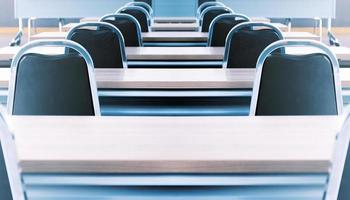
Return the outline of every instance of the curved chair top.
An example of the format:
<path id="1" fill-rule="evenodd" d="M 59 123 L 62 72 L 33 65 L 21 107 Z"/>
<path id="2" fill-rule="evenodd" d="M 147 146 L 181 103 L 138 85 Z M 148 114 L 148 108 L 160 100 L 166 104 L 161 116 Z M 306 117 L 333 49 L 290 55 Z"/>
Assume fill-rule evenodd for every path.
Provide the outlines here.
<path id="1" fill-rule="evenodd" d="M 234 34 L 241 30 L 246 28 L 257 27 L 263 27 L 271 29 L 276 32 L 276 33 L 282 41 L 284 38 L 284 37 L 280 29 L 274 25 L 270 23 L 256 22 L 244 22 L 240 24 L 239 24 L 232 29 L 227 36 L 226 40 L 226 44 L 224 56 L 223 68 L 227 68 L 229 55 L 231 47 L 232 37 L 233 39 Z"/>
<path id="2" fill-rule="evenodd" d="M 335 54 L 325 45 L 320 42 L 312 40 L 282 40 L 275 42 L 270 45 L 263 51 L 258 59 L 257 64 L 257 73 L 256 78 L 254 83 L 250 114 L 252 116 L 254 116 L 256 112 L 256 109 L 260 84 L 263 67 L 264 64 L 269 55 L 270 55 L 276 50 L 286 47 L 312 47 L 317 49 L 323 52 L 329 59 L 332 65 L 334 77 L 334 83 L 336 91 L 336 97 L 338 113 L 341 114 L 342 112 L 342 108 L 343 102 L 341 94 L 341 85 L 336 83 L 340 83 L 339 70 L 339 63 L 337 58 Z"/>
<path id="3" fill-rule="evenodd" d="M 101 17 L 99 21 L 100 22 L 104 22 L 102 21 L 107 20 L 111 18 L 118 19 L 116 18 L 121 18 L 128 19 L 133 22 L 136 26 L 138 38 L 139 44 L 141 46 L 143 46 L 141 30 L 141 26 L 137 19 L 133 16 L 128 14 L 120 13 L 116 13 L 118 14 L 107 14 Z"/>
<path id="4" fill-rule="evenodd" d="M 152 18 L 150 14 L 145 8 L 138 6 L 126 6 L 122 7 L 115 12 L 115 14 L 122 13 L 123 11 L 132 10 L 136 10 L 140 11 L 145 14 L 145 15 L 147 19 L 148 27 L 151 26 Z"/>
<path id="5" fill-rule="evenodd" d="M 93 61 L 87 50 L 82 46 L 76 42 L 63 39 L 65 40 L 39 40 L 31 42 L 23 46 L 16 55 L 15 55 L 11 64 L 11 79 L 9 87 L 8 104 L 8 111 L 9 115 L 12 115 L 13 108 L 13 104 L 15 89 L 15 85 L 17 73 L 17 68 L 23 56 L 25 56 L 31 49 L 39 47 L 45 47 L 49 46 L 56 47 L 63 47 L 70 48 L 78 52 L 82 56 L 86 63 L 87 67 L 92 95 L 92 99 L 94 108 L 95 115 L 98 116 L 100 115 L 100 107 L 98 98 L 97 93 L 97 89 L 96 82 L 94 74 L 94 66 Z"/>
<path id="6" fill-rule="evenodd" d="M 119 30 L 119 29 L 114 26 L 114 25 L 104 22 L 88 22 L 84 23 L 81 23 L 73 27 L 68 33 L 66 37 L 67 40 L 71 40 L 72 37 L 75 32 L 80 29 L 86 27 L 91 27 L 104 28 L 108 29 L 117 35 L 118 40 L 119 40 L 121 56 L 122 56 L 123 68 L 126 69 L 127 67 L 127 58 L 125 50 L 125 43 L 124 38 L 122 34 Z"/>
<path id="7" fill-rule="evenodd" d="M 202 27 L 204 18 L 208 12 L 214 11 L 215 10 L 219 10 L 228 11 L 230 13 L 234 13 L 234 11 L 232 9 L 225 6 L 212 6 L 207 8 L 206 8 L 201 14 L 199 22 L 201 27 Z"/>
<path id="8" fill-rule="evenodd" d="M 128 6 L 140 6 L 146 9 L 146 11 L 147 9 L 149 13 L 152 18 L 154 12 L 152 7 L 147 3 L 143 2 L 139 2 L 138 0 L 138 2 L 134 1 L 135 2 L 130 2 L 124 5 L 127 7 Z"/>
<path id="9" fill-rule="evenodd" d="M 226 5 L 221 2 L 215 1 L 211 1 L 213 2 L 206 2 L 200 5 L 197 9 L 197 17 L 200 17 L 202 13 L 205 9 L 206 8 L 212 6 L 224 6 Z"/>
<path id="10" fill-rule="evenodd" d="M 211 23 L 209 29 L 208 38 L 209 36 L 208 45 L 209 46 L 211 44 L 212 40 L 213 33 L 214 31 L 214 27 L 217 22 L 223 19 L 228 18 L 239 18 L 245 20 L 247 20 L 249 22 L 252 20 L 247 16 L 243 14 L 235 13 L 236 14 L 226 13 L 228 14 L 223 14 L 218 16 L 215 18 L 214 19 Z"/>

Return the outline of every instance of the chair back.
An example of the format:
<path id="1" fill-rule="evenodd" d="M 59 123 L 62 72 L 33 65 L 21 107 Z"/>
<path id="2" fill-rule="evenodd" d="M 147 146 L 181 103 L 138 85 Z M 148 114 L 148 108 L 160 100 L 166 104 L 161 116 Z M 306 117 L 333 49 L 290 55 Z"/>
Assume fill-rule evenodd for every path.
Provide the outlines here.
<path id="1" fill-rule="evenodd" d="M 309 40 L 304 40 L 300 41 L 294 40 L 281 40 L 272 44 L 265 49 L 260 56 L 257 62 L 257 74 L 254 84 L 250 115 L 255 116 L 292 115 L 338 115 L 342 113 L 343 105 L 341 90 L 341 84 L 339 76 L 339 64 L 337 58 L 329 48 L 320 42 Z M 301 48 L 302 52 L 305 47 L 317 49 L 317 53 L 302 55 L 294 55 L 282 53 L 274 53 L 277 49 L 286 48 Z"/>
<path id="2" fill-rule="evenodd" d="M 139 1 L 133 1 L 135 2 L 130 2 L 125 5 L 126 6 L 139 6 L 145 9 L 152 18 L 153 16 L 153 14 L 154 12 L 150 4 L 145 2 Z"/>
<path id="3" fill-rule="evenodd" d="M 126 14 L 107 14 L 100 19 L 100 22 L 104 22 L 109 23 L 113 25 L 122 33 L 124 40 L 125 46 L 128 47 L 138 47 L 143 46 L 141 32 L 141 27 L 139 23 L 136 18 L 130 15 Z"/>
<path id="4" fill-rule="evenodd" d="M 144 32 L 149 32 L 149 28 L 151 25 L 151 17 L 147 11 L 147 10 L 142 7 L 138 6 L 127 6 L 123 7 L 116 12 L 117 15 L 119 13 L 124 14 L 128 14 L 136 18 L 139 23 L 141 27 L 141 31 Z"/>
<path id="5" fill-rule="evenodd" d="M 67 40 L 39 40 L 26 44 L 15 56 L 11 65 L 11 76 L 9 88 L 8 103 L 8 113 L 11 115 L 83 115 L 87 116 L 100 115 L 100 109 L 94 72 L 94 66 L 93 61 L 88 52 L 79 44 L 75 42 Z M 57 50 L 68 48 L 74 49 L 77 53 L 67 54 L 58 53 L 54 55 L 47 55 L 40 53 L 50 51 L 47 47 L 53 47 Z M 43 48 L 39 53 L 34 53 L 38 48 Z"/>
<path id="6" fill-rule="evenodd" d="M 268 46 L 274 42 L 283 39 L 283 35 L 279 29 L 273 25 L 269 23 L 244 22 L 239 24 L 232 29 L 227 36 L 225 50 L 223 66 L 225 68 L 256 68 L 256 63 L 258 58 L 263 50 Z"/>
<path id="7" fill-rule="evenodd" d="M 203 2 L 203 3 L 199 1 L 198 4 L 197 13 L 197 17 L 199 18 L 204 10 L 209 7 L 214 6 L 225 6 L 224 4 L 220 2 L 214 1 Z"/>
<path id="8" fill-rule="evenodd" d="M 200 22 L 201 28 L 201 32 L 207 32 L 209 31 L 209 27 L 212 22 L 216 17 L 220 15 L 229 13 L 233 13 L 233 12 L 230 8 L 222 6 L 213 6 L 206 8 L 202 13 Z"/>
<path id="9" fill-rule="evenodd" d="M 226 42 L 226 38 L 231 29 L 237 25 L 244 22 L 248 22 L 250 21 L 249 17 L 246 16 L 241 14 L 224 14 L 217 16 L 212 22 L 209 29 L 209 35 L 208 46 L 217 47 L 224 47 Z"/>
<path id="10" fill-rule="evenodd" d="M 127 68 L 127 61 L 126 57 L 124 39 L 120 31 L 114 26 L 108 23 L 104 22 L 89 22 L 79 24 L 71 29 L 68 34 L 66 38 L 67 40 L 71 40 L 76 42 L 83 46 L 89 53 L 93 60 L 95 68 Z M 67 48 L 68 53 L 74 52 L 74 50 Z"/>

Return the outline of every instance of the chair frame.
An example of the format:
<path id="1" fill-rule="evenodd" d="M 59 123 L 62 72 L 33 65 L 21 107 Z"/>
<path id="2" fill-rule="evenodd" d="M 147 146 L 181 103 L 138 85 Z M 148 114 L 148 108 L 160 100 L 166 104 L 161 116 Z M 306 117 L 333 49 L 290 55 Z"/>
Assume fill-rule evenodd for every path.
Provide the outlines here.
<path id="1" fill-rule="evenodd" d="M 122 59 L 123 68 L 125 69 L 129 68 L 127 66 L 127 58 L 125 50 L 125 42 L 122 33 L 119 31 L 120 30 L 113 25 L 105 22 L 87 22 L 85 23 L 81 23 L 75 26 L 69 31 L 67 36 L 66 37 L 67 40 L 71 40 L 72 37 L 76 30 L 78 30 L 85 27 L 92 27 L 101 28 L 101 27 L 109 29 L 111 31 L 116 34 L 119 41 L 120 48 Z M 67 51 L 66 52 L 67 54 Z"/>
<path id="2" fill-rule="evenodd" d="M 152 19 L 153 16 L 153 12 L 154 14 L 153 8 L 148 4 L 144 2 L 139 2 L 139 1 L 137 2 L 136 1 L 132 2 L 126 3 L 124 7 L 135 6 L 142 6 L 146 7 L 150 10 L 149 14 Z"/>
<path id="3" fill-rule="evenodd" d="M 127 10 L 138 10 L 142 12 L 146 15 L 147 19 L 148 31 L 150 31 L 150 27 L 152 24 L 152 18 L 150 14 L 149 14 L 147 10 L 142 7 L 138 6 L 126 6 L 122 7 L 115 12 L 115 14 L 126 14 L 124 13 L 120 13 Z"/>
<path id="4" fill-rule="evenodd" d="M 335 54 L 325 45 L 320 42 L 312 40 L 280 40 L 270 45 L 263 51 L 258 59 L 257 64 L 257 72 L 256 77 L 254 83 L 252 98 L 250 108 L 250 116 L 255 116 L 256 112 L 256 109 L 260 87 L 260 83 L 264 64 L 269 55 L 278 49 L 286 47 L 301 47 L 305 46 L 312 47 L 316 48 L 320 50 L 330 59 L 332 66 L 334 77 L 333 77 L 335 89 L 338 115 L 341 115 L 343 111 L 343 102 L 341 94 L 342 88 L 341 89 L 339 70 L 339 63 Z"/>
<path id="5" fill-rule="evenodd" d="M 143 47 L 143 40 L 141 32 L 141 27 L 137 19 L 131 15 L 127 14 L 119 13 L 115 14 L 109 14 L 105 15 L 100 18 L 99 22 L 103 22 L 103 20 L 106 20 L 110 18 L 122 18 L 129 19 L 134 22 L 134 23 L 136 26 L 138 38 L 139 46 Z"/>
<path id="6" fill-rule="evenodd" d="M 224 53 L 223 68 L 226 69 L 228 64 L 228 62 L 231 46 L 232 39 L 237 32 L 245 28 L 254 27 L 264 27 L 269 28 L 273 30 L 277 33 L 281 40 L 285 39 L 280 29 L 274 25 L 270 23 L 256 22 L 244 22 L 239 24 L 233 28 L 232 29 L 227 36 L 226 40 L 226 44 Z"/>
<path id="7" fill-rule="evenodd" d="M 89 78 L 91 94 L 92 98 L 95 116 L 101 116 L 99 101 L 97 91 L 97 86 L 94 73 L 94 66 L 93 61 L 87 50 L 84 47 L 77 43 L 69 40 L 39 40 L 31 42 L 22 47 L 19 52 L 15 55 L 11 64 L 11 77 L 9 87 L 9 93 L 7 101 L 8 103 L 8 114 L 12 116 L 13 114 L 13 109 L 15 90 L 16 86 L 17 72 L 18 65 L 23 56 L 27 54 L 34 48 L 47 46 L 71 48 L 78 52 L 84 59 L 86 63 Z"/>
<path id="8" fill-rule="evenodd" d="M 226 7 L 224 6 L 226 5 L 221 2 L 215 1 L 211 1 L 213 2 L 206 2 L 200 5 L 197 9 L 197 17 L 199 18 L 204 10 L 202 12 L 200 11 L 204 8 L 202 7 L 211 6 L 219 6 Z"/>
<path id="9" fill-rule="evenodd" d="M 338 133 L 334 147 L 333 155 L 332 160 L 332 164 L 329 169 L 329 178 L 327 182 L 327 187 L 325 191 L 324 198 L 322 199 L 327 200 L 333 200 L 338 199 L 339 192 L 342 179 L 342 177 L 346 160 L 348 148 L 349 148 L 350 134 L 349 127 L 350 129 L 350 107 L 347 107 L 345 113 L 344 111 L 343 126 L 340 132 Z"/>
<path id="10" fill-rule="evenodd" d="M 199 23 L 200 25 L 200 30 L 202 33 L 203 25 L 203 20 L 205 16 L 208 12 L 213 10 L 220 9 L 229 11 L 230 12 L 225 14 L 232 14 L 235 12 L 232 9 L 226 6 L 212 6 L 207 8 L 202 12 L 202 13 L 200 17 Z M 213 21 L 215 19 L 214 17 Z"/>
<path id="11" fill-rule="evenodd" d="M 214 19 L 210 25 L 209 27 L 208 40 L 207 47 L 211 46 L 213 34 L 214 32 L 214 27 L 217 22 L 222 19 L 227 17 L 231 17 L 240 18 L 244 20 L 247 20 L 249 22 L 252 20 L 247 16 L 243 14 L 240 14 L 236 13 L 234 14 L 224 14 L 220 15 L 215 18 Z"/>
<path id="12" fill-rule="evenodd" d="M 17 154 L 16 151 L 14 139 L 14 135 L 11 133 L 7 124 L 7 120 L 8 116 L 5 112 L 1 112 L 0 117 L 0 137 L 3 153 L 6 169 L 10 185 L 12 199 L 17 200 L 27 200 L 28 198 L 25 189 L 25 185 L 21 177 L 22 170 L 18 164 Z"/>

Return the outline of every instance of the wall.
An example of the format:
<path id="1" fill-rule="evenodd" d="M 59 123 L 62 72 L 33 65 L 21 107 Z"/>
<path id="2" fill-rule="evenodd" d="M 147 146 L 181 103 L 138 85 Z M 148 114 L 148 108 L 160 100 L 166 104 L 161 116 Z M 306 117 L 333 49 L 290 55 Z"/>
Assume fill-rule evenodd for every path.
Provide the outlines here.
<path id="1" fill-rule="evenodd" d="M 14 18 L 14 10 L 13 3 L 14 5 L 14 0 L 0 0 L 0 26 L 17 26 L 17 22 Z M 350 15 L 349 11 L 350 5 L 350 0 L 337 0 L 337 18 L 334 22 L 334 26 L 350 26 Z M 38 20 L 37 25 L 40 26 L 57 26 L 58 22 L 57 20 Z M 309 26 L 313 25 L 312 21 L 308 20 L 294 20 L 294 26 L 305 26 L 309 25 Z M 171 1 L 173 0 L 168 0 Z"/>

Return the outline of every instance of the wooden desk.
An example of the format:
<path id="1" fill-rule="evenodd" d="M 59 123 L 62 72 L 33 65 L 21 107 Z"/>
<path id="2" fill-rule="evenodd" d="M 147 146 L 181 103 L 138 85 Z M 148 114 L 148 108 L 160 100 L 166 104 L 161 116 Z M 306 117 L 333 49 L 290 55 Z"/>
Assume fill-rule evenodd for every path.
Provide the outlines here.
<path id="1" fill-rule="evenodd" d="M 98 88 L 103 89 L 160 89 L 171 90 L 176 89 L 224 89 L 252 89 L 255 77 L 255 69 L 226 69 L 228 70 L 220 69 L 95 69 L 95 74 Z M 7 89 L 10 77 L 10 68 L 0 68 L 0 88 Z M 350 88 L 350 69 L 346 68 L 340 70 L 341 79 L 343 88 Z"/>
<path id="2" fill-rule="evenodd" d="M 208 38 L 208 33 L 197 32 L 191 31 L 163 31 L 161 32 L 156 32 L 142 33 L 143 41 L 146 42 L 203 42 L 207 42 Z M 287 39 L 306 39 L 319 40 L 319 36 L 316 35 L 311 33 L 305 32 L 283 32 L 283 36 Z M 46 39 L 63 39 L 67 36 L 67 32 L 42 32 L 31 37 L 31 40 Z"/>
<path id="3" fill-rule="evenodd" d="M 195 17 L 154 17 L 153 20 L 154 23 L 195 23 L 197 22 L 197 18 Z"/>
<path id="4" fill-rule="evenodd" d="M 182 199 L 193 199 L 193 197 L 214 197 L 208 199 L 238 199 L 244 196 L 248 199 L 258 199 L 263 196 L 269 199 L 292 199 L 296 196 L 300 199 L 314 199 L 321 200 L 326 181 L 335 138 L 340 126 L 340 120 L 336 117 L 261 117 L 255 118 L 243 117 L 111 117 L 14 117 L 9 119 L 10 127 L 14 133 L 20 165 L 29 200 L 45 194 L 41 199 L 51 199 L 58 196 L 67 199 L 73 199 L 77 197 L 99 199 L 105 198 L 112 199 L 133 199 L 136 195 L 144 197 L 149 196 L 156 200 L 181 196 Z"/>
<path id="5" fill-rule="evenodd" d="M 151 31 L 199 31 L 199 27 L 198 23 L 162 23 L 154 23 L 151 27 Z"/>
<path id="6" fill-rule="evenodd" d="M 97 118 L 91 117 L 10 117 L 9 125 L 15 136 L 20 165 L 24 173 L 152 173 L 327 173 L 332 153 L 334 140 L 340 125 L 340 120 L 336 117 L 259 117 L 255 118 L 245 117 L 190 117 L 184 118 L 170 117 L 166 118 L 162 117 L 101 117 Z"/>
<path id="7" fill-rule="evenodd" d="M 224 47 L 127 47 L 126 50 L 128 60 L 141 60 L 145 61 L 160 60 L 167 61 L 172 60 L 191 61 L 198 60 L 196 61 L 211 60 L 223 60 L 224 52 Z M 330 47 L 331 49 L 336 55 L 341 62 L 346 62 L 350 61 L 350 48 L 344 47 Z M 5 47 L 0 49 L 0 61 L 7 61 L 11 60 L 14 55 L 19 51 L 19 47 Z M 287 48 L 287 53 L 296 54 L 314 53 L 318 51 L 311 48 Z M 54 54 L 60 53 L 64 52 L 62 48 L 54 48 L 39 48 L 34 52 L 42 52 Z"/>

